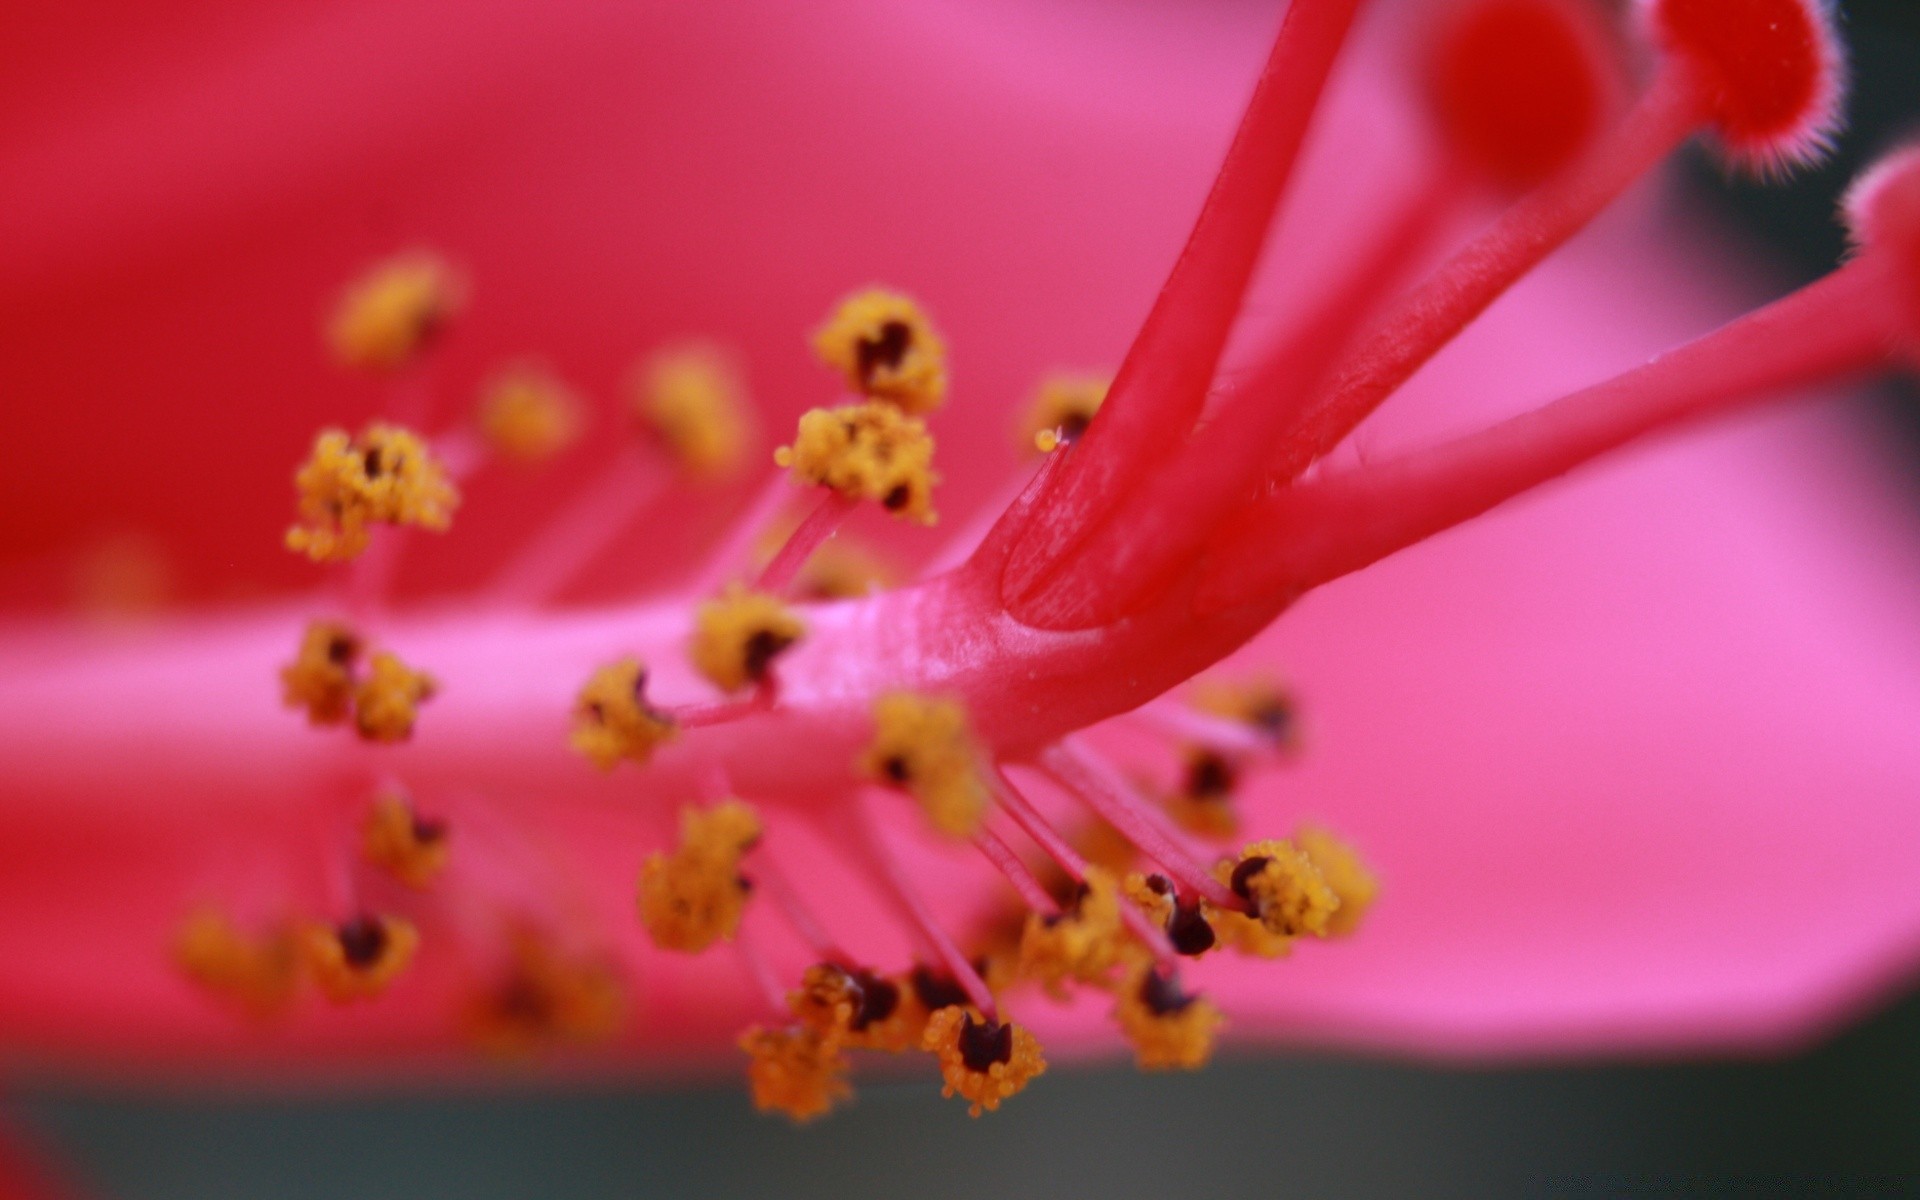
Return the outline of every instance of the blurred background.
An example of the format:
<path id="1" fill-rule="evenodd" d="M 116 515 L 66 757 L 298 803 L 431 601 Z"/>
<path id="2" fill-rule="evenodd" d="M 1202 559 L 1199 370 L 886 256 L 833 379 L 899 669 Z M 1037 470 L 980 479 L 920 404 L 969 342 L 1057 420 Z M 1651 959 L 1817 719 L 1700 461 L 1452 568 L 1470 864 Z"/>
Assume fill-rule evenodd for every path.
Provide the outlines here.
<path id="1" fill-rule="evenodd" d="M 520 1088 L 505 1094 L 296 1098 L 67 1088 L 43 1079 L 12 1095 L 10 1106 L 97 1194 L 129 1200 L 455 1198 L 669 1196 L 1130 1196 L 1647 1194 L 1679 1190 L 1708 1177 L 1738 1176 L 1752 1193 L 1805 1194 L 1811 1176 L 1848 1176 L 1859 1193 L 1920 1192 L 1920 998 L 1908 998 L 1794 1057 L 1779 1060 L 1584 1064 L 1474 1069 L 1308 1053 L 1229 1057 L 1198 1076 L 1149 1076 L 1098 1065 L 1059 1070 L 998 1118 L 974 1122 L 922 1083 L 867 1085 L 853 1108 L 804 1131 L 755 1115 L 737 1085 L 599 1090 Z M 1733 218 L 1782 285 L 1818 274 L 1842 251 L 1832 203 L 1860 163 L 1920 117 L 1920 7 L 1911 0 L 1844 0 L 1856 71 L 1851 131 L 1831 164 L 1780 189 L 1733 182 L 1700 154 L 1689 156 L 1688 185 L 1696 200 Z M 1862 403 L 1863 418 L 1905 431 L 1911 461 L 1920 465 L 1920 410 L 1910 389 L 1891 387 Z"/>

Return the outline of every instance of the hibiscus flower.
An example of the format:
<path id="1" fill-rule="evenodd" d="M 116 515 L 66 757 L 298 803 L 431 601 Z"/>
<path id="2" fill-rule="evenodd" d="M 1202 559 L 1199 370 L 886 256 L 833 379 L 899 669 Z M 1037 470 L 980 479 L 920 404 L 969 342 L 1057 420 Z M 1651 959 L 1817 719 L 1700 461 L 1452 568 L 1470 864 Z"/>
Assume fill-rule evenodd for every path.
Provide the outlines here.
<path id="1" fill-rule="evenodd" d="M 1779 1043 L 1846 1014 L 1907 969 L 1920 902 L 1907 870 L 1920 661 L 1904 628 L 1920 564 L 1858 432 L 1829 413 L 1773 414 L 1630 454 L 1449 530 L 1639 435 L 1885 363 L 1910 329 L 1919 173 L 1897 156 L 1852 203 L 1860 255 L 1817 284 L 1737 321 L 1713 240 L 1628 191 L 1698 132 L 1744 167 L 1783 169 L 1833 133 L 1841 70 L 1821 11 L 1793 0 L 1662 0 L 1640 14 L 1651 65 L 1629 84 L 1618 30 L 1577 4 L 1492 0 L 1356 19 L 1353 0 L 1295 0 L 1263 69 L 1250 16 L 1196 29 L 1143 9 L 1088 24 L 1051 11 L 848 5 L 728 22 L 670 7 L 465 13 L 457 44 L 436 4 L 171 25 L 125 51 L 138 104 L 76 99 L 51 54 L 4 151 L 28 196 L 4 304 L 27 354 L 7 389 L 38 398 L 11 481 L 9 550 L 25 557 L 136 516 L 175 561 L 190 613 L 110 635 L 39 616 L 8 628 L 0 789 L 0 1045 L 10 1059 L 84 1069 L 440 1075 L 504 1053 L 575 1072 L 667 1072 L 745 1049 L 757 1102 L 808 1119 L 844 1097 L 849 1050 L 929 1050 L 949 1091 L 993 1109 L 1061 1053 L 1127 1044 L 1144 1067 L 1199 1065 L 1215 1036 L 1333 1040 L 1455 1054 Z M 1139 334 L 1128 340 L 1248 79 L 1260 82 L 1199 223 Z M 1008 405 L 1059 366 L 1119 372 L 1043 387 L 1037 458 L 1017 452 Z M 412 243 L 336 299 L 324 346 L 312 330 L 342 271 Z M 901 566 L 890 589 L 844 551 L 860 533 Z M 582 392 L 630 401 L 578 447 Z M 949 541 L 901 529 L 941 513 Z"/>

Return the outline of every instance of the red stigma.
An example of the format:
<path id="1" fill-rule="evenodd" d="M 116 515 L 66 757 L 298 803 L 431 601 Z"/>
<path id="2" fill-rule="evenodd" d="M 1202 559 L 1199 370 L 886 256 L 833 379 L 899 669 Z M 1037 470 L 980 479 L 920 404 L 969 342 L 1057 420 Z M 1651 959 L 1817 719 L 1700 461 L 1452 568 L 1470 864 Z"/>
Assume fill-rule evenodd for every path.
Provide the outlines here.
<path id="1" fill-rule="evenodd" d="M 1816 0 L 1650 0 L 1647 9 L 1657 41 L 1693 67 L 1712 121 L 1731 155 L 1763 166 L 1818 157 L 1839 118 L 1843 69 L 1840 51 L 1823 6 Z"/>
<path id="2" fill-rule="evenodd" d="M 1486 0 L 1452 13 L 1438 31 L 1430 73 L 1430 90 L 1441 132 L 1458 155 L 1500 185 L 1517 190 L 1537 184 L 1571 161 L 1593 138 L 1619 90 L 1611 45 L 1584 6 L 1564 0 Z"/>

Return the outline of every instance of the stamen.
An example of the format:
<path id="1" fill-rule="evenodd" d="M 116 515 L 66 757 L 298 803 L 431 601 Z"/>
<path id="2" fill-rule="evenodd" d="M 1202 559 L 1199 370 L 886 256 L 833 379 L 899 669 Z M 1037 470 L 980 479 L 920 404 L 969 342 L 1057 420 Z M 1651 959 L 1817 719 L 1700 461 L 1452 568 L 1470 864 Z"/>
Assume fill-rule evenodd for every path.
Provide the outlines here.
<path id="1" fill-rule="evenodd" d="M 755 585 L 758 591 L 784 595 L 815 552 L 833 536 L 858 503 L 858 498 L 835 490 L 822 498 L 810 514 L 799 524 L 763 569 Z"/>
<path id="2" fill-rule="evenodd" d="M 796 1019 L 843 1046 L 897 1053 L 917 1046 L 925 1027 L 903 1001 L 901 986 L 866 969 L 825 962 L 806 968 L 801 987 L 787 998 Z"/>
<path id="3" fill-rule="evenodd" d="M 943 1096 L 958 1096 L 970 1102 L 969 1116 L 977 1118 L 985 1111 L 993 1111 L 1045 1071 L 1047 1066 L 1036 1038 L 1022 1026 L 999 1022 L 990 1016 L 983 1020 L 963 1008 L 944 1008 L 931 1015 L 921 1045 L 938 1056 L 944 1083 Z"/>
<path id="4" fill-rule="evenodd" d="M 1072 444 L 1084 434 L 1102 405 L 1112 385 L 1112 376 L 1099 374 L 1058 374 L 1043 379 L 1034 400 L 1018 427 L 1018 444 L 1024 448 L 1050 452 L 1060 444 Z M 1050 444 L 1042 444 L 1043 437 L 1051 438 Z"/>
<path id="5" fill-rule="evenodd" d="M 1047 890 L 1006 843 L 990 829 L 983 827 L 975 837 L 975 844 L 1008 881 L 1026 907 L 1037 913 L 1051 916 L 1059 911 L 1059 906 Z"/>
<path id="6" fill-rule="evenodd" d="M 696 954 L 717 942 L 734 938 L 752 888 L 740 868 L 742 858 L 759 841 L 763 826 L 753 808 L 737 800 L 725 800 L 705 810 L 689 805 L 681 810 L 681 842 L 672 854 L 654 853 L 645 860 L 639 881 L 639 910 L 641 919 L 656 946 Z"/>
<path id="7" fill-rule="evenodd" d="M 1181 990 L 1177 974 L 1148 965 L 1136 968 L 1116 994 L 1115 1018 L 1134 1048 L 1137 1065 L 1144 1070 L 1192 1070 L 1204 1067 L 1210 1058 L 1216 1034 L 1224 1019 L 1210 1002 Z"/>
<path id="8" fill-rule="evenodd" d="M 1107 821 L 1181 883 L 1217 905 L 1234 907 L 1234 896 L 1181 847 L 1158 810 L 1131 797 L 1123 780 L 1093 755 L 1067 742 L 1043 752 L 1038 765 L 1049 777 Z"/>
<path id="9" fill-rule="evenodd" d="M 854 391 L 890 403 L 906 413 L 920 416 L 943 405 L 947 388 L 944 344 L 918 305 L 906 295 L 874 287 L 845 298 L 814 338 L 814 349 L 824 363 L 841 371 Z"/>
<path id="10" fill-rule="evenodd" d="M 298 983 L 299 960 L 292 931 L 282 925 L 270 926 L 255 934 L 242 930 L 217 908 L 202 908 L 189 915 L 181 924 L 173 948 L 174 961 L 192 982 L 260 1019 L 283 1013 L 292 1000 Z"/>
<path id="11" fill-rule="evenodd" d="M 1293 841 L 1312 863 L 1340 903 L 1326 923 L 1326 937 L 1343 937 L 1354 933 L 1377 896 L 1379 885 L 1377 878 L 1367 869 L 1354 848 L 1326 830 L 1315 827 L 1303 827 L 1295 832 Z"/>
<path id="12" fill-rule="evenodd" d="M 444 870 L 448 861 L 450 840 L 448 827 L 444 821 L 421 816 L 401 795 L 385 795 L 374 801 L 362 825 L 361 849 L 366 860 L 406 886 L 418 890 L 426 890 Z"/>
<path id="13" fill-rule="evenodd" d="M 932 469 L 934 443 L 923 422 L 888 403 L 873 401 L 831 409 L 817 408 L 802 414 L 793 444 L 776 449 L 775 463 L 790 470 L 796 482 L 827 487 L 849 500 L 872 500 L 893 514 L 931 526 L 938 519 L 931 506 L 931 490 L 940 478 Z"/>
<path id="14" fill-rule="evenodd" d="M 419 933 L 410 922 L 394 916 L 363 914 L 336 925 L 314 924 L 303 929 L 299 944 L 302 958 L 325 996 L 338 1005 L 380 996 L 412 961 L 419 945 Z"/>
<path id="15" fill-rule="evenodd" d="M 359 634 L 343 622 L 318 620 L 308 623 L 295 659 L 280 670 L 285 706 L 305 710 L 310 723 L 319 726 L 343 724 L 351 713 L 356 673 L 363 647 Z"/>
<path id="16" fill-rule="evenodd" d="M 1198 836 L 1219 839 L 1231 838 L 1239 831 L 1240 819 L 1234 803 L 1234 794 L 1242 768 L 1236 760 L 1220 750 L 1204 745 L 1190 745 L 1182 751 L 1183 762 L 1180 785 L 1167 799 L 1167 812 L 1181 828 Z"/>
<path id="17" fill-rule="evenodd" d="M 434 255 L 415 251 L 380 265 L 346 291 L 329 327 L 329 340 L 338 359 L 346 365 L 370 371 L 390 372 L 411 364 L 435 340 L 464 301 L 465 287 L 446 263 Z"/>
<path id="18" fill-rule="evenodd" d="M 339 429 L 324 430 L 317 438 L 311 456 L 295 475 L 300 522 L 286 532 L 285 546 L 317 562 L 350 560 L 366 550 L 372 524 L 404 525 L 444 533 L 459 502 L 459 492 L 419 436 L 397 426 L 373 422 L 356 439 Z"/>
<path id="19" fill-rule="evenodd" d="M 654 356 L 638 371 L 631 398 L 635 418 L 664 446 L 688 474 L 705 481 L 720 481 L 735 475 L 744 464 L 755 438 L 754 413 L 731 357 L 713 347 L 697 345 L 668 350 Z"/>
<path id="20" fill-rule="evenodd" d="M 1214 948 L 1217 942 L 1216 933 L 1207 915 L 1210 907 L 1204 902 L 1191 896 L 1181 897 L 1172 880 L 1164 875 L 1134 873 L 1127 876 L 1124 887 L 1127 897 L 1159 929 L 1164 930 L 1167 941 L 1175 953 L 1188 957 L 1197 957 Z"/>
<path id="21" fill-rule="evenodd" d="M 908 792 L 919 802 L 935 829 L 953 838 L 971 838 L 979 829 L 986 809 L 987 793 L 982 780 L 982 753 L 973 736 L 965 707 L 954 698 L 924 696 L 909 692 L 889 692 L 874 702 L 875 738 L 858 763 L 861 770 L 872 779 Z"/>
<path id="22" fill-rule="evenodd" d="M 1098 867 L 1086 866 L 1072 899 L 1059 912 L 1029 912 L 1019 944 L 1019 976 L 1039 983 L 1055 999 L 1064 1001 L 1070 997 L 1069 982 L 1105 988 L 1112 985 L 1111 973 L 1122 960 L 1127 944 L 1122 933 L 1123 908 L 1120 902 L 1119 885 L 1112 875 Z"/>
<path id="23" fill-rule="evenodd" d="M 392 652 L 380 651 L 372 655 L 367 676 L 358 683 L 354 691 L 353 712 L 356 729 L 364 740 L 383 743 L 401 742 L 411 737 L 420 706 L 436 694 L 437 685 L 432 676 L 409 668 Z"/>
<path id="24" fill-rule="evenodd" d="M 606 1040 L 619 1030 L 626 1005 L 618 973 L 605 962 L 566 953 L 547 936 L 528 925 L 510 925 L 505 938 L 506 960 L 498 974 L 470 998 L 463 1015 L 468 1036 L 476 1045 L 502 1058 L 522 1058 L 552 1043 L 588 1043 Z"/>
<path id="25" fill-rule="evenodd" d="M 870 811 L 864 803 L 855 799 L 849 817 L 853 842 L 875 878 L 891 895 L 909 919 L 912 927 L 926 947 L 964 991 L 973 1007 L 990 1018 L 997 1016 L 997 1008 L 990 992 L 978 973 L 928 909 L 888 847 Z"/>
<path id="26" fill-rule="evenodd" d="M 623 760 L 645 765 L 657 748 L 673 740 L 679 731 L 674 719 L 650 706 L 645 695 L 646 669 L 636 658 L 626 658 L 596 669 L 582 689 L 575 703 L 571 745 L 604 772 Z"/>
<path id="27" fill-rule="evenodd" d="M 776 597 L 761 591 L 750 592 L 737 586 L 730 587 L 720 598 L 702 603 L 695 612 L 695 628 L 689 651 L 692 662 L 701 675 L 723 691 L 736 692 L 746 687 L 766 684 L 776 660 L 800 640 L 806 629 L 799 617 Z"/>
<path id="28" fill-rule="evenodd" d="M 803 1025 L 788 1029 L 749 1028 L 739 1040 L 739 1046 L 749 1057 L 748 1077 L 753 1103 L 758 1111 L 783 1113 L 799 1125 L 826 1115 L 837 1104 L 851 1097 L 853 1091 L 845 1078 L 851 1066 L 837 1041 L 822 1036 L 816 1029 Z"/>
<path id="29" fill-rule="evenodd" d="M 538 365 L 524 364 L 511 368 L 489 384 L 480 401 L 476 422 L 488 445 L 502 457 L 522 463 L 538 463 L 553 457 L 577 441 L 584 423 L 582 402 L 562 383 Z"/>

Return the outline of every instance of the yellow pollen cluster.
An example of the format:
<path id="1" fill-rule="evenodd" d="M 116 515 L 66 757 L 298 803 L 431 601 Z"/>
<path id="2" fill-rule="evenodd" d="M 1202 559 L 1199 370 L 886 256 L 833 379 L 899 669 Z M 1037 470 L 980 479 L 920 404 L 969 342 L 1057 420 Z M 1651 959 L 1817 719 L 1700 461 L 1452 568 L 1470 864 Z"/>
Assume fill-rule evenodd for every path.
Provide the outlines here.
<path id="1" fill-rule="evenodd" d="M 691 347 L 659 354 L 647 362 L 638 373 L 632 394 L 632 410 L 642 426 L 655 435 L 690 474 L 706 480 L 722 479 L 735 473 L 744 463 L 754 433 L 751 412 L 737 373 L 723 354 L 706 347 Z"/>
<path id="2" fill-rule="evenodd" d="M 411 962 L 419 945 L 419 933 L 411 923 L 399 918 L 386 916 L 358 916 L 338 925 L 312 924 L 301 930 L 300 953 L 322 992 L 334 1003 L 346 1003 L 378 996 Z"/>
<path id="3" fill-rule="evenodd" d="M 844 373 L 852 390 L 889 403 L 910 414 L 925 414 L 943 405 L 947 391 L 946 354 L 944 344 L 917 303 L 899 293 L 873 287 L 845 298 L 813 339 L 814 350 L 826 364 Z"/>
<path id="4" fill-rule="evenodd" d="M 1204 746 L 1192 746 L 1184 750 L 1180 789 L 1166 799 L 1167 811 L 1181 827 L 1199 836 L 1222 839 L 1234 837 L 1239 832 L 1240 818 L 1233 800 L 1239 774 L 1239 764 L 1226 753 Z"/>
<path id="5" fill-rule="evenodd" d="M 534 929 L 514 928 L 508 938 L 509 959 L 503 972 L 488 986 L 475 993 L 466 1004 L 462 1018 L 471 1041 L 499 1057 L 522 1057 L 552 1043 L 586 1043 L 604 1039 L 618 1030 L 626 1005 L 617 973 L 603 961 L 567 954 Z"/>
<path id="6" fill-rule="evenodd" d="M 430 675 L 410 669 L 394 654 L 382 650 L 371 657 L 368 675 L 356 686 L 354 697 L 354 719 L 357 730 L 365 740 L 386 743 L 400 742 L 410 738 L 417 719 L 419 706 L 435 694 L 438 685 Z"/>
<path id="7" fill-rule="evenodd" d="M 873 706 L 876 736 L 858 764 L 869 776 L 905 790 L 917 799 L 936 829 L 955 838 L 968 838 L 978 832 L 989 798 L 980 776 L 980 755 L 970 731 L 966 710 L 958 700 L 946 697 L 930 697 L 908 692 L 894 692 L 881 695 Z"/>
<path id="8" fill-rule="evenodd" d="M 697 608 L 689 655 L 698 672 L 722 691 L 733 692 L 766 682 L 775 660 L 801 638 L 806 628 L 797 615 L 776 596 L 747 590 L 735 584 L 722 597 L 704 602 Z"/>
<path id="9" fill-rule="evenodd" d="M 1277 957 L 1287 952 L 1293 940 L 1304 935 L 1325 937 L 1341 901 L 1311 859 L 1288 840 L 1270 840 L 1251 843 L 1237 859 L 1220 862 L 1214 876 L 1248 904 L 1248 912 L 1209 908 L 1208 916 L 1224 943 L 1259 957 Z"/>
<path id="10" fill-rule="evenodd" d="M 328 329 L 329 341 L 337 358 L 347 366 L 374 371 L 390 371 L 410 364 L 443 328 L 463 302 L 463 286 L 445 262 L 429 253 L 410 253 L 381 264 L 345 291 Z"/>
<path id="11" fill-rule="evenodd" d="M 789 1007 L 802 1024 L 847 1047 L 897 1053 L 918 1046 L 927 1015 L 911 1000 L 912 988 L 863 969 L 849 970 L 833 963 L 819 963 L 806 969 L 800 989 L 789 994 Z"/>
<path id="12" fill-rule="evenodd" d="M 645 764 L 658 747 L 674 739 L 678 730 L 671 717 L 648 706 L 644 694 L 647 671 L 637 659 L 628 658 L 597 668 L 582 688 L 575 703 L 570 745 L 602 770 L 609 770 L 623 759 Z"/>
<path id="13" fill-rule="evenodd" d="M 529 365 L 513 368 L 493 381 L 482 394 L 476 418 L 481 433 L 497 454 L 522 463 L 537 463 L 556 455 L 577 440 L 584 423 L 582 403 L 572 391 L 545 371 Z"/>
<path id="14" fill-rule="evenodd" d="M 427 889 L 446 866 L 449 853 L 449 833 L 444 823 L 423 818 L 404 800 L 394 795 L 376 799 L 362 825 L 361 849 L 366 860 L 406 886 L 419 890 Z"/>
<path id="15" fill-rule="evenodd" d="M 1243 679 L 1207 679 L 1196 686 L 1192 698 L 1194 709 L 1247 725 L 1282 750 L 1297 749 L 1299 737 L 1297 701 L 1292 692 L 1280 679 L 1270 676 L 1256 676 Z"/>
<path id="16" fill-rule="evenodd" d="M 362 650 L 362 643 L 357 633 L 343 623 L 316 619 L 307 626 L 295 659 L 280 670 L 286 707 L 304 709 L 313 725 L 342 724 L 351 712 L 356 670 Z"/>
<path id="17" fill-rule="evenodd" d="M 1339 904 L 1327 922 L 1326 935 L 1334 937 L 1348 936 L 1355 931 L 1376 897 L 1379 885 L 1377 879 L 1365 866 L 1352 846 L 1323 829 L 1307 826 L 1296 832 L 1293 839 L 1314 865 L 1339 900 Z"/>
<path id="18" fill-rule="evenodd" d="M 853 1094 L 845 1076 L 851 1067 L 838 1041 L 807 1025 L 787 1029 L 749 1028 L 737 1043 L 749 1057 L 748 1077 L 753 1103 L 760 1112 L 781 1112 L 800 1125 L 825 1115 L 837 1104 Z"/>
<path id="19" fill-rule="evenodd" d="M 1098 867 L 1089 866 L 1073 900 L 1056 914 L 1027 913 L 1019 948 L 1019 976 L 1041 984 L 1055 999 L 1067 999 L 1069 982 L 1104 986 L 1130 944 L 1121 921 L 1119 885 L 1112 874 Z"/>
<path id="20" fill-rule="evenodd" d="M 264 1018 L 280 1013 L 292 999 L 298 982 L 298 958 L 293 935 L 284 927 L 275 927 L 254 935 L 244 931 L 218 910 L 204 907 L 188 916 L 180 928 L 173 947 L 174 960 L 190 981 L 235 1004 L 253 1016 Z"/>
<path id="21" fill-rule="evenodd" d="M 702 951 L 718 940 L 731 940 L 738 927 L 751 886 L 740 874 L 740 861 L 759 839 L 763 826 L 753 808 L 737 800 L 725 800 L 705 810 L 689 806 L 681 812 L 681 843 L 672 854 L 653 853 L 644 863 L 639 882 L 639 915 L 654 942 L 662 948 L 691 953 Z"/>
<path id="22" fill-rule="evenodd" d="M 1061 441 L 1073 442 L 1083 434 L 1102 405 L 1112 382 L 1111 377 L 1102 375 L 1056 375 L 1043 380 L 1032 404 L 1024 417 L 1018 430 L 1020 443 L 1048 453 Z"/>
<path id="23" fill-rule="evenodd" d="M 401 427 L 377 422 L 366 427 L 357 439 L 338 429 L 324 430 L 317 438 L 310 456 L 295 474 L 299 522 L 285 533 L 285 546 L 317 562 L 353 559 L 367 548 L 371 526 L 378 523 L 417 527 L 440 533 L 447 529 L 460 497 L 458 491 L 420 438 Z"/>
<path id="24" fill-rule="evenodd" d="M 1115 1019 L 1134 1049 L 1137 1065 L 1144 1070 L 1198 1069 L 1208 1062 L 1222 1018 L 1217 1008 L 1203 998 L 1182 992 L 1177 981 L 1144 964 L 1135 970 L 1116 994 Z"/>
<path id="25" fill-rule="evenodd" d="M 983 1111 L 995 1111 L 1003 1101 L 1024 1089 L 1031 1080 L 1044 1072 L 1047 1066 L 1036 1038 L 1022 1026 L 979 1020 L 973 1012 L 957 1006 L 937 1010 L 929 1019 L 921 1045 L 938 1057 L 945 1086 L 942 1094 L 948 1097 L 957 1095 L 970 1102 L 970 1116 L 979 1117 Z"/>
<path id="26" fill-rule="evenodd" d="M 934 443 L 923 422 L 886 403 L 870 403 L 808 410 L 800 419 L 793 444 L 776 449 L 775 463 L 791 470 L 796 481 L 828 488 L 852 500 L 872 500 L 893 514 L 932 526 L 938 519 L 931 506 L 932 489 L 940 477 L 932 470 Z"/>

